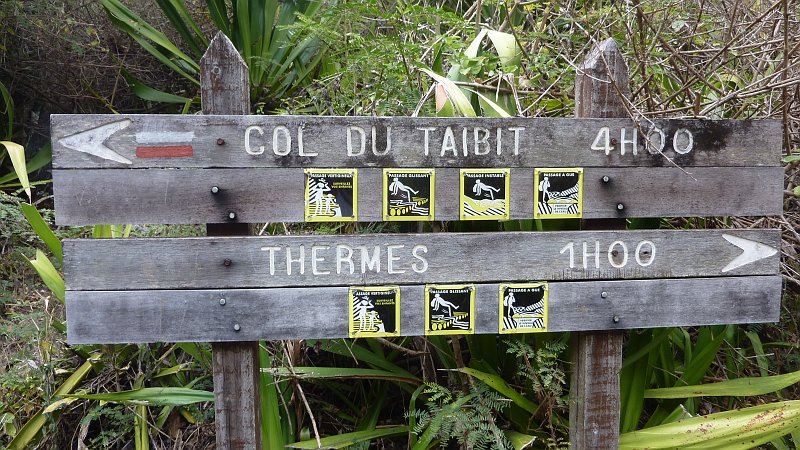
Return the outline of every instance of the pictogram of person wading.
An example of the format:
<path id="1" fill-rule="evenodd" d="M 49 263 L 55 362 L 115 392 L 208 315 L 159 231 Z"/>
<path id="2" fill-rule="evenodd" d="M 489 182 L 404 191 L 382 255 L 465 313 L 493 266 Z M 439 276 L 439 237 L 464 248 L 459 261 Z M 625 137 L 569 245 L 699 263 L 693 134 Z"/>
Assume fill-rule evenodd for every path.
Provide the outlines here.
<path id="1" fill-rule="evenodd" d="M 494 193 L 500 192 L 500 189 L 484 184 L 479 178 L 475 180 L 475 183 L 472 189 L 473 193 L 478 197 L 481 197 L 484 191 L 488 192 L 488 194 L 493 201 L 494 199 Z"/>
<path id="2" fill-rule="evenodd" d="M 399 181 L 398 177 L 394 177 L 392 182 L 389 186 L 389 189 L 393 196 L 397 196 L 400 191 L 404 192 L 407 197 L 407 201 L 410 202 L 411 200 L 411 194 L 417 194 L 419 192 L 405 185 Z"/>
<path id="3" fill-rule="evenodd" d="M 312 186 L 309 187 L 310 203 L 314 204 L 314 215 L 320 215 L 330 211 L 330 201 L 327 199 L 325 193 L 332 191 L 324 178 L 320 178 L 318 182 Z"/>
<path id="4" fill-rule="evenodd" d="M 356 299 L 355 312 L 355 318 L 358 323 L 358 332 L 368 331 L 372 331 L 375 325 L 375 322 L 378 316 L 378 312 L 368 310 L 374 309 L 374 306 L 367 296 L 363 296 L 361 300 Z"/>

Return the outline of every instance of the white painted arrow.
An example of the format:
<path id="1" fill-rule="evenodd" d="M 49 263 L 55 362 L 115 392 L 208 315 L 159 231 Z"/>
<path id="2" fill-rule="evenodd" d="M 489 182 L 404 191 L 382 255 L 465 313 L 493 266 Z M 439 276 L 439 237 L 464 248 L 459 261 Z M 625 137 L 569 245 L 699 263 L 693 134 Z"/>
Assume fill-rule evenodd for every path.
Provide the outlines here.
<path id="1" fill-rule="evenodd" d="M 724 273 L 754 262 L 771 256 L 777 253 L 778 250 L 762 243 L 726 234 L 722 234 L 724 239 L 743 250 L 743 252 L 727 265 L 722 271 Z"/>
<path id="2" fill-rule="evenodd" d="M 130 160 L 107 147 L 104 143 L 111 135 L 129 126 L 131 122 L 128 118 L 119 121 L 106 124 L 62 138 L 59 142 L 66 147 L 78 151 L 105 159 L 127 164 L 133 164 Z"/>

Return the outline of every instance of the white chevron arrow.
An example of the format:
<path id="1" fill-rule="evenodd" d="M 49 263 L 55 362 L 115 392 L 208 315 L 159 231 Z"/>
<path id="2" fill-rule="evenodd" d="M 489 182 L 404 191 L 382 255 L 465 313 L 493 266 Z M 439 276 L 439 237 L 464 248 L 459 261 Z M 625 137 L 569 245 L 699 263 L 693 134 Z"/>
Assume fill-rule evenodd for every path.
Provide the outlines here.
<path id="1" fill-rule="evenodd" d="M 722 271 L 724 273 L 754 262 L 771 256 L 777 253 L 777 249 L 758 242 L 726 234 L 722 234 L 724 239 L 743 250 L 743 252 L 728 264 Z"/>
<path id="2" fill-rule="evenodd" d="M 107 147 L 104 143 L 111 135 L 129 126 L 131 122 L 129 119 L 124 119 L 74 134 L 59 140 L 61 144 L 68 148 L 105 159 L 127 164 L 133 164 L 130 160 Z"/>

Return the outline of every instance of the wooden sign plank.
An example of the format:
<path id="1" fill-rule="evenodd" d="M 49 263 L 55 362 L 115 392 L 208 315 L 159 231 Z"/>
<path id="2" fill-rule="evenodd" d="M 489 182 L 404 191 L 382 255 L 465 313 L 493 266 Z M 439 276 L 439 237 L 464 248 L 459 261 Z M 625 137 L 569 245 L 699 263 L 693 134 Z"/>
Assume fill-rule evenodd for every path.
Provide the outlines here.
<path id="1" fill-rule="evenodd" d="M 780 231 L 772 229 L 756 230 L 685 230 L 469 233 L 334 235 L 152 239 L 64 240 L 65 277 L 68 290 L 125 290 L 289 287 L 509 281 L 669 278 L 776 274 L 779 270 Z"/>
<path id="2" fill-rule="evenodd" d="M 757 120 L 641 119 L 638 124 L 629 119 L 486 118 L 264 116 L 117 115 L 51 115 L 54 168 L 179 168 L 302 167 L 579 167 L 631 166 L 684 167 L 707 166 L 779 166 L 781 153 L 781 123 L 776 120 Z"/>
<path id="3" fill-rule="evenodd" d="M 247 223 L 270 222 L 304 222 L 304 175 L 302 169 L 219 169 L 185 170 L 163 169 L 133 170 L 116 169 L 96 170 L 54 170 L 56 222 L 61 225 L 80 225 L 106 223 L 230 223 L 229 213 L 235 213 L 236 221 Z M 694 167 L 688 174 L 673 167 L 657 168 L 588 168 L 584 170 L 583 197 L 583 217 L 587 219 L 602 218 L 755 215 L 779 215 L 782 210 L 783 171 L 782 167 L 722 168 Z M 358 221 L 381 221 L 383 200 L 382 168 L 358 169 Z M 452 168 L 435 169 L 435 220 L 459 220 L 459 170 Z M 510 177 L 510 213 L 512 219 L 532 219 L 534 214 L 533 169 L 512 169 Z M 212 187 L 218 187 L 218 194 L 212 194 Z"/>
<path id="4" fill-rule="evenodd" d="M 323 288 L 295 288 L 161 291 L 68 291 L 67 296 L 68 343 L 73 344 L 102 343 L 199 341 L 204 342 L 252 340 L 339 338 L 348 337 L 348 287 L 327 287 Z M 579 282 L 550 282 L 549 287 L 547 331 L 575 331 L 743 323 L 774 322 L 779 319 L 781 276 L 732 277 Z M 400 286 L 401 336 L 422 335 L 424 331 L 423 306 L 423 285 Z M 476 333 L 498 334 L 498 284 L 478 284 L 476 288 Z"/>

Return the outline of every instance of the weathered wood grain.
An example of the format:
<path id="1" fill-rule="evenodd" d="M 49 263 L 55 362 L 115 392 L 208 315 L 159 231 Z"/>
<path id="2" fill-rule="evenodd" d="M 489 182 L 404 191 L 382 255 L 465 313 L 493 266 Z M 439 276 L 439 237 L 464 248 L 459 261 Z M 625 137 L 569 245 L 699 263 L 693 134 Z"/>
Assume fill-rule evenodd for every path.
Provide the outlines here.
<path id="1" fill-rule="evenodd" d="M 53 173 L 57 224 L 78 225 L 105 223 L 229 223 L 228 213 L 235 212 L 237 221 L 246 223 L 267 222 L 301 222 L 305 220 L 303 212 L 304 177 L 301 169 L 225 169 L 179 170 L 167 169 L 125 170 L 108 169 L 104 170 L 60 170 Z M 737 168 L 693 168 L 690 176 L 677 168 L 588 168 L 584 174 L 584 218 L 666 217 L 683 216 L 776 215 L 782 212 L 783 169 L 779 167 Z M 366 168 L 358 171 L 359 221 L 382 221 L 382 169 Z M 458 220 L 458 169 L 436 169 L 435 220 Z M 510 210 L 512 219 L 529 219 L 533 217 L 533 169 L 511 169 Z M 219 194 L 211 194 L 212 186 L 219 187 Z M 601 181 L 606 175 L 609 182 Z"/>
<path id="2" fill-rule="evenodd" d="M 763 275 L 779 273 L 780 230 L 671 230 L 477 233 L 332 235 L 155 239 L 64 240 L 66 284 L 69 290 L 185 289 L 427 283 L 510 281 L 527 279 L 548 280 L 672 278 L 731 275 Z M 772 256 L 723 272 L 743 251 L 723 236 L 736 236 L 771 249 Z M 372 260 L 377 255 L 377 268 Z"/>
<path id="3" fill-rule="evenodd" d="M 612 450 L 618 448 L 620 411 L 620 373 L 622 361 L 622 333 L 615 331 L 604 332 L 576 333 L 572 347 L 573 369 L 571 373 L 570 392 L 570 448 L 576 450 Z M 630 85 L 627 65 L 614 39 L 607 39 L 589 53 L 576 72 L 575 117 L 596 117 L 603 118 L 627 116 L 627 102 L 630 97 Z M 586 220 L 583 226 L 588 229 L 616 229 L 623 230 L 627 227 L 623 218 L 601 220 Z M 691 194 L 681 199 L 694 199 Z M 623 211 L 629 208 L 622 202 Z M 651 192 L 663 192 L 657 189 Z"/>
<path id="4" fill-rule="evenodd" d="M 214 405 L 217 448 L 225 448 L 247 450 L 261 449 L 261 427 L 259 346 L 256 340 L 246 342 L 236 341 L 222 343 L 218 342 L 212 343 L 212 370 L 215 400 Z"/>
<path id="5" fill-rule="evenodd" d="M 223 341 L 328 338 L 347 337 L 348 287 L 322 287 L 318 288 L 295 288 L 157 291 L 67 291 L 68 340 L 71 344 L 176 341 Z M 707 278 L 578 282 L 550 282 L 549 287 L 549 331 L 614 330 L 637 328 L 738 323 L 773 322 L 779 320 L 781 277 L 775 275 Z M 424 330 L 423 285 L 401 285 L 401 335 L 422 335 Z M 498 284 L 478 284 L 476 291 L 476 333 L 498 334 Z"/>
<path id="6" fill-rule="evenodd" d="M 620 411 L 620 372 L 622 364 L 622 350 L 624 333 L 617 330 L 574 333 L 572 337 L 572 360 L 573 368 L 570 383 L 570 449 L 605 449 L 610 450 L 618 448 Z"/>
<path id="7" fill-rule="evenodd" d="M 781 154 L 781 126 L 778 120 L 751 120 L 641 119 L 638 125 L 631 119 L 488 118 L 266 116 L 109 115 L 52 115 L 53 166 L 57 169 L 78 168 L 341 167 L 536 167 L 673 166 L 689 167 L 702 166 L 779 166 Z M 156 157 L 149 151 L 137 157 L 137 148 L 179 144 L 182 155 L 190 145 L 192 156 Z M 651 154 L 646 148 L 647 134 L 653 125 L 665 133 L 663 152 Z M 675 133 L 685 129 L 692 134 L 693 148 L 683 155 L 673 150 Z M 591 150 L 593 146 L 605 149 L 605 135 L 596 143 L 599 131 L 608 126 L 609 155 L 603 150 Z M 102 144 L 117 155 L 95 156 L 90 148 Z M 681 131 L 676 142 L 681 152 L 688 148 L 688 135 Z M 651 133 L 653 145 L 661 146 L 662 137 Z M 633 154 L 633 139 L 634 129 L 637 134 L 637 155 Z M 500 155 L 497 151 L 498 129 L 500 133 Z M 299 146 L 301 139 L 304 145 L 302 155 Z M 287 147 L 287 136 L 291 136 L 291 145 Z M 249 148 L 244 140 L 249 134 Z M 387 139 L 392 142 L 387 153 Z M 373 152 L 373 126 L 375 131 Z"/>
<path id="8" fill-rule="evenodd" d="M 262 449 L 260 393 L 259 348 L 257 341 L 212 344 L 215 409 L 216 442 L 218 448 L 242 450 L 258 450 Z M 250 108 L 248 68 L 231 41 L 222 32 L 218 32 L 200 61 L 201 75 L 201 106 L 204 114 L 248 114 Z M 247 224 L 239 222 L 231 224 L 208 224 L 207 229 L 208 236 L 225 236 L 249 233 Z M 216 153 L 220 155 L 229 154 L 231 149 L 217 147 Z"/>

